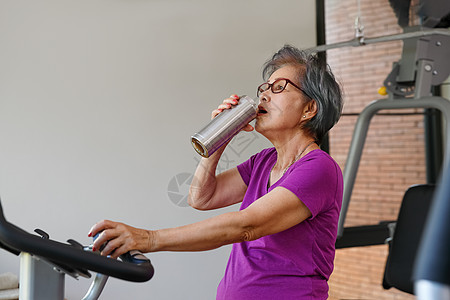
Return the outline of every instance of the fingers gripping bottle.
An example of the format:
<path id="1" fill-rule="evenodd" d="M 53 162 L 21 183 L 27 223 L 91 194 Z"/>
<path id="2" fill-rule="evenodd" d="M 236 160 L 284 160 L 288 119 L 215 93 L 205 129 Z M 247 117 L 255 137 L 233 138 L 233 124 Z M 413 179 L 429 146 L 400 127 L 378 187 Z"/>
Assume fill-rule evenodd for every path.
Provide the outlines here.
<path id="1" fill-rule="evenodd" d="M 230 109 L 224 110 L 213 119 L 203 128 L 195 134 L 191 136 L 191 142 L 197 153 L 206 158 L 210 156 L 239 132 L 243 128 L 257 116 L 258 108 L 258 103 L 253 99 L 244 95 L 240 99 L 238 104 Z"/>

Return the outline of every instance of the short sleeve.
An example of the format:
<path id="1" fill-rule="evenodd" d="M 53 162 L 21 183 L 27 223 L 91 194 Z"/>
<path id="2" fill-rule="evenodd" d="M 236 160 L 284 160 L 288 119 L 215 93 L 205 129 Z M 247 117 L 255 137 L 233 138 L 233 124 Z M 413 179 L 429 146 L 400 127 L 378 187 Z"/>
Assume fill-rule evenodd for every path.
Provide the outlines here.
<path id="1" fill-rule="evenodd" d="M 267 148 L 269 149 L 265 149 L 258 153 L 252 156 L 246 161 L 237 166 L 237 168 L 245 184 L 248 186 L 250 182 L 253 172 L 260 167 L 266 163 L 267 157 L 272 155 L 276 152 L 274 148 Z M 256 174 L 258 177 L 262 175 L 260 174 Z"/>
<path id="2" fill-rule="evenodd" d="M 248 160 L 238 165 L 237 168 L 245 184 L 248 186 L 250 181 L 251 175 L 255 160 L 256 160 L 257 154 L 251 156 Z"/>
<path id="3" fill-rule="evenodd" d="M 301 160 L 294 164 L 292 168 L 286 173 L 284 180 L 281 181 L 279 185 L 287 189 L 292 192 L 307 206 L 311 213 L 313 218 L 320 213 L 329 209 L 333 206 L 337 204 L 336 201 L 339 197 L 338 192 L 340 189 L 339 185 L 342 184 L 342 174 L 340 169 L 336 162 L 324 152 L 320 151 L 316 151 L 316 153 L 305 156 Z"/>

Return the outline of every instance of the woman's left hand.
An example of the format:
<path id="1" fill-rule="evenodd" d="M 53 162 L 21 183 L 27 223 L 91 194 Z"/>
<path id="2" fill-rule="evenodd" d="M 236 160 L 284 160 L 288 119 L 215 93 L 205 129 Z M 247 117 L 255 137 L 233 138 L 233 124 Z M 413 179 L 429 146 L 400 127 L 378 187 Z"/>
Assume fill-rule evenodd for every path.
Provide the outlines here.
<path id="1" fill-rule="evenodd" d="M 131 250 L 138 250 L 143 253 L 150 252 L 152 243 L 152 231 L 136 228 L 119 222 L 115 222 L 107 220 L 103 220 L 94 225 L 89 232 L 88 236 L 90 237 L 95 236 L 98 232 L 99 234 L 93 245 L 93 250 L 95 251 L 101 248 L 105 243 L 105 246 L 100 253 L 105 256 L 109 255 L 114 258 L 117 258 L 121 255 Z"/>

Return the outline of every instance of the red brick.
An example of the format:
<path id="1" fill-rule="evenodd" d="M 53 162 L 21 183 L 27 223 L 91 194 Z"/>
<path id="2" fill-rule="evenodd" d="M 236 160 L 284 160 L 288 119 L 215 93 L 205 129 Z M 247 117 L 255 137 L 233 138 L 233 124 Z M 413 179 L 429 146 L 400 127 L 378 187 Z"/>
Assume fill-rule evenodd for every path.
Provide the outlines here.
<path id="1" fill-rule="evenodd" d="M 372 119 L 353 191 L 345 225 L 350 226 L 377 223 L 381 220 L 395 219 L 405 190 L 411 185 L 425 182 L 425 160 L 422 115 L 394 116 L 377 116 Z M 401 40 L 358 47 L 335 49 L 327 52 L 328 62 L 343 86 L 345 103 L 344 113 L 359 113 L 373 100 L 385 98 L 376 93 L 391 70 L 393 63 L 401 57 Z M 395 290 L 383 290 L 381 283 L 387 251 L 387 246 L 383 246 L 342 249 L 337 251 L 335 262 L 335 270 L 330 279 L 330 299 L 413 299 L 413 297 Z M 343 42 L 354 38 L 354 19 L 357 14 L 357 2 L 348 0 L 326 0 L 327 43 Z M 361 11 L 366 37 L 372 37 L 403 32 L 398 26 L 393 12 L 387 0 L 377 1 L 361 0 Z M 344 171 L 347 156 L 357 116 L 343 116 L 340 121 L 330 133 L 330 152 Z M 385 113 L 406 112 L 423 112 L 423 109 L 381 111 Z"/>

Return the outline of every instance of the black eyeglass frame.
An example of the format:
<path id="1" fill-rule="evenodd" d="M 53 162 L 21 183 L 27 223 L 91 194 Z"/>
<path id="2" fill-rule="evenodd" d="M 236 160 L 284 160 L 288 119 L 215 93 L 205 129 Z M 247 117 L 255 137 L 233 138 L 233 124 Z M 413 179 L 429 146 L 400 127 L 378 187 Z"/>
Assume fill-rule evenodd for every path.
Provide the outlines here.
<path id="1" fill-rule="evenodd" d="M 287 78 L 278 78 L 272 83 L 265 82 L 258 86 L 257 89 L 257 96 L 259 99 L 260 94 L 270 89 L 272 93 L 276 94 L 280 93 L 284 91 L 288 83 L 292 85 L 298 89 L 306 96 L 311 99 L 312 99 L 312 97 L 308 95 L 305 91 L 289 79 Z M 274 91 L 273 88 L 274 84 L 282 80 L 285 80 L 286 82 L 282 89 L 278 91 Z M 267 88 L 262 91 L 260 91 L 261 87 L 265 85 L 267 85 Z"/>

